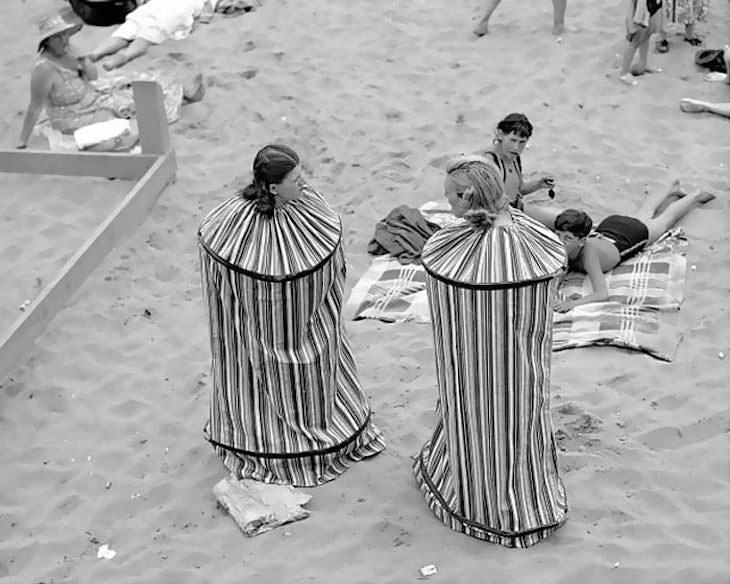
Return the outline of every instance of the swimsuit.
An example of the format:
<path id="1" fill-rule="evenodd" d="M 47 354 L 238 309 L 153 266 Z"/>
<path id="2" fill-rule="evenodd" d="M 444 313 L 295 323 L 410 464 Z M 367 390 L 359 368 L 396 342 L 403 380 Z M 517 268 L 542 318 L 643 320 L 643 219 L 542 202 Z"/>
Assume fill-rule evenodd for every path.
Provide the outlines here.
<path id="1" fill-rule="evenodd" d="M 503 181 L 506 185 L 508 170 L 499 156 L 495 152 L 487 151 L 484 153 L 491 158 L 502 172 L 503 176 Z M 519 210 L 524 211 L 523 195 L 518 191 L 512 198 L 509 193 L 505 193 L 510 199 L 509 205 Z M 518 154 L 512 161 L 512 169 L 516 173 L 517 177 L 521 177 L 522 173 L 521 160 Z"/>
<path id="2" fill-rule="evenodd" d="M 608 240 L 614 244 L 620 255 L 621 261 L 625 261 L 642 250 L 648 241 L 649 233 L 647 226 L 641 221 L 636 218 L 618 215 L 612 215 L 605 218 L 595 229 L 591 236 L 596 237 L 601 237 Z"/>

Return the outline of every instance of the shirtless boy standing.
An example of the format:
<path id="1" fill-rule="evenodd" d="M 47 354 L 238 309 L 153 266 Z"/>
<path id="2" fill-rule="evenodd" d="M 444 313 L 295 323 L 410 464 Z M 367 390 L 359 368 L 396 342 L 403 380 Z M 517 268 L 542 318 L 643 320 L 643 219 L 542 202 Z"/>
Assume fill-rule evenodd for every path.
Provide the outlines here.
<path id="1" fill-rule="evenodd" d="M 562 212 L 554 219 L 554 230 L 565 246 L 570 268 L 588 274 L 593 292 L 579 299 L 557 303 L 556 310 L 566 312 L 576 306 L 606 300 L 608 296 L 606 281 L 603 274 L 652 244 L 695 206 L 706 203 L 715 198 L 713 194 L 701 191 L 689 195 L 680 189 L 679 181 L 675 181 L 668 193 L 648 198 L 636 217 L 613 215 L 606 218 L 591 232 L 592 221 L 586 213 L 571 209 Z"/>

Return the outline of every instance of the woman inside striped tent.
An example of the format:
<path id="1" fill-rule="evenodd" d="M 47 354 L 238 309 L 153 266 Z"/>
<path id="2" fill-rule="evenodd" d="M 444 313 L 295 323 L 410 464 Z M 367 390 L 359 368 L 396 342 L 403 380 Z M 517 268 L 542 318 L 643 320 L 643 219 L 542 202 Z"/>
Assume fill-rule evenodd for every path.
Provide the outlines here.
<path id="1" fill-rule="evenodd" d="M 566 265 L 565 250 L 557 237 L 547 228 L 508 204 L 500 170 L 480 156 L 457 159 L 446 168 L 445 195 L 459 219 L 447 225 L 428 239 L 421 258 L 427 273 L 427 293 L 432 317 L 439 396 L 436 430 L 414 461 L 415 477 L 432 511 L 448 526 L 473 537 L 509 547 L 528 547 L 548 536 L 565 522 L 567 511 L 566 495 L 559 476 L 549 405 L 553 307 L 559 279 Z"/>
<path id="2" fill-rule="evenodd" d="M 268 145 L 259 151 L 253 163 L 253 179 L 247 187 L 214 209 L 200 225 L 199 240 L 204 295 L 209 308 L 213 382 L 206 436 L 226 466 L 234 474 L 268 483 L 314 486 L 335 479 L 353 462 L 376 454 L 385 448 L 381 433 L 373 423 L 369 404 L 361 389 L 351 348 L 345 334 L 341 313 L 345 268 L 340 219 L 323 198 L 303 181 L 297 153 L 285 145 Z"/>

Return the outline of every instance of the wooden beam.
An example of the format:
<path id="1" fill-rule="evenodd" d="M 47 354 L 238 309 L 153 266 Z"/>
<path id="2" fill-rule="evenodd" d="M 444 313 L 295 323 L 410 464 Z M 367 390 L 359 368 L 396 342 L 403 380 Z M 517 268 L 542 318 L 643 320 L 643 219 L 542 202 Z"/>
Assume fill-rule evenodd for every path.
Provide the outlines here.
<path id="1" fill-rule="evenodd" d="M 147 154 L 136 155 L 116 153 L 58 153 L 42 151 L 0 150 L 0 172 L 34 174 L 62 175 L 73 176 L 90 176 L 116 178 L 130 180 L 137 180 L 146 173 L 158 156 Z"/>
<path id="2" fill-rule="evenodd" d="M 24 362 L 35 340 L 71 298 L 85 280 L 117 243 L 141 223 L 155 204 L 161 192 L 174 176 L 176 167 L 174 151 L 161 155 L 114 211 L 83 245 L 66 264 L 57 277 L 45 287 L 38 297 L 32 302 L 23 315 L 0 340 L 0 381 L 6 377 L 18 364 Z"/>
<path id="3" fill-rule="evenodd" d="M 137 123 L 141 148 L 144 154 L 164 154 L 172 148 L 169 133 L 162 92 L 159 84 L 153 81 L 136 81 L 132 83 L 136 108 Z"/>
<path id="4" fill-rule="evenodd" d="M 155 204 L 161 192 L 174 177 L 176 169 L 175 153 L 171 146 L 161 89 L 156 82 L 134 82 L 133 87 L 143 155 L 85 153 L 69 154 L 34 152 L 0 151 L 0 171 L 11 172 L 101 176 L 109 176 L 139 180 L 123 200 L 65 265 L 58 276 L 43 289 L 37 298 L 32 301 L 26 311 L 0 339 L 0 382 L 19 364 L 24 362 L 36 339 L 71 298 L 85 280 L 117 243 L 141 223 Z"/>

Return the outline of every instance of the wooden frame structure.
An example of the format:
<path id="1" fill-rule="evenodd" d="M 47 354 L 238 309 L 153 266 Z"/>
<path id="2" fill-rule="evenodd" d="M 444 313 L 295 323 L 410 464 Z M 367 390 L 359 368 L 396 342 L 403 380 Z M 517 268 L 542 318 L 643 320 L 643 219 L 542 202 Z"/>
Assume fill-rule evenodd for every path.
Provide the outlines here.
<path id="1" fill-rule="evenodd" d="M 176 168 L 175 155 L 171 145 L 160 86 L 154 81 L 135 81 L 133 85 L 134 97 L 142 154 L 102 153 L 56 153 L 41 151 L 0 150 L 0 172 L 46 174 L 77 176 L 111 177 L 136 181 L 132 189 L 68 261 L 59 273 L 28 306 L 23 314 L 0 339 L 0 383 L 25 359 L 36 339 L 53 319 L 65 306 L 84 281 L 118 242 L 142 222 L 168 183 L 174 179 Z"/>

